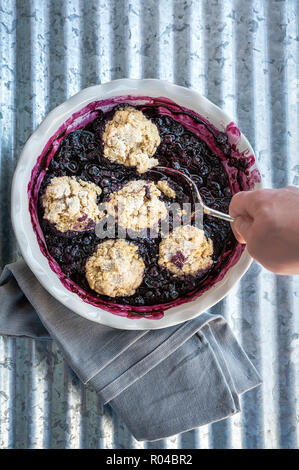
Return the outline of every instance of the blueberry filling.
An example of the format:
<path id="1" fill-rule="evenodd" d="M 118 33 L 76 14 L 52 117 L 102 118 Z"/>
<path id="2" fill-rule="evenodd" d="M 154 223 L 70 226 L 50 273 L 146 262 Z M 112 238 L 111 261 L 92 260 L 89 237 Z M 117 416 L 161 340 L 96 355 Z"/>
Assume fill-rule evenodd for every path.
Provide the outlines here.
<path id="1" fill-rule="evenodd" d="M 176 266 L 180 269 L 182 268 L 186 260 L 186 258 L 181 251 L 177 251 L 175 255 L 172 257 L 170 261 Z"/>
<path id="2" fill-rule="evenodd" d="M 162 179 L 168 182 L 170 187 L 174 189 L 176 194 L 175 202 L 180 204 L 193 201 L 190 189 L 183 179 L 178 177 L 170 179 L 164 175 L 152 172 L 140 175 L 133 169 L 110 161 L 103 157 L 102 137 L 107 121 L 111 119 L 117 107 L 106 113 L 99 110 L 96 118 L 84 128 L 69 133 L 61 142 L 60 146 L 51 160 L 40 187 L 38 203 L 39 220 L 50 255 L 56 260 L 65 275 L 87 292 L 100 299 L 126 305 L 138 306 L 162 304 L 187 296 L 191 292 L 202 287 L 211 276 L 215 278 L 226 265 L 230 254 L 237 244 L 228 223 L 205 215 L 204 220 L 204 229 L 206 237 L 211 238 L 213 243 L 213 264 L 211 268 L 194 276 L 176 277 L 158 264 L 159 245 L 161 237 L 153 238 L 147 237 L 131 239 L 137 246 L 145 264 L 145 270 L 143 282 L 133 296 L 112 298 L 98 294 L 91 290 L 85 277 L 85 265 L 88 258 L 95 252 L 97 245 L 105 240 L 97 238 L 92 221 L 85 232 L 70 232 L 60 233 L 53 225 L 43 218 L 43 211 L 41 197 L 52 178 L 56 176 L 73 176 L 99 185 L 103 190 L 97 201 L 102 203 L 109 198 L 111 193 L 117 191 L 130 181 L 138 179 L 144 179 L 156 182 Z M 192 177 L 199 189 L 204 202 L 212 208 L 227 212 L 231 197 L 229 181 L 220 158 L 209 147 L 205 142 L 175 119 L 176 112 L 172 112 L 173 117 L 159 113 L 158 106 L 135 106 L 155 123 L 159 131 L 161 142 L 154 156 L 158 159 L 160 165 L 173 167 Z M 231 148 L 226 134 L 220 132 L 217 134 L 202 121 L 215 138 L 216 144 L 226 157 L 229 165 L 236 168 L 238 173 L 246 171 L 246 160 L 233 158 L 229 155 Z M 180 269 L 186 260 L 181 252 L 177 252 L 172 261 Z M 174 200 L 162 193 L 160 198 L 169 204 Z M 197 117 L 189 113 L 189 117 L 196 120 Z M 170 231 L 173 222 L 170 217 Z"/>

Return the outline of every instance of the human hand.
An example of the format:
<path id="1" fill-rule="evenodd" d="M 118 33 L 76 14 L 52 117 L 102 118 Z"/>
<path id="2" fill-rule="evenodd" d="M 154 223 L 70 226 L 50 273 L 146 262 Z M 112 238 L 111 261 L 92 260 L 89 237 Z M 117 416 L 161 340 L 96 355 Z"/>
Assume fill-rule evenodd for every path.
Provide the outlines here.
<path id="1" fill-rule="evenodd" d="M 246 244 L 250 255 L 266 268 L 274 273 L 287 275 L 294 274 L 299 274 L 299 188 L 290 186 L 280 189 L 264 189 L 240 192 L 234 195 L 231 201 L 229 209 L 229 214 L 237 219 L 231 225 L 236 238 L 241 244 Z"/>

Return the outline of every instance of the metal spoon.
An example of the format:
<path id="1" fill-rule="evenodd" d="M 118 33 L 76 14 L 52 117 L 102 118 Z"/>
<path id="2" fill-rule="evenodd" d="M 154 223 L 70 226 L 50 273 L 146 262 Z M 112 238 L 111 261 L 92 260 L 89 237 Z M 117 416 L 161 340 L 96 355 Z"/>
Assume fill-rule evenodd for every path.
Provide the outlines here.
<path id="1" fill-rule="evenodd" d="M 200 205 L 201 205 L 204 213 L 211 216 L 230 222 L 234 222 L 235 218 L 234 218 L 229 215 L 208 207 L 204 203 L 197 187 L 194 181 L 189 177 L 182 172 L 181 171 L 166 167 L 161 166 L 157 166 L 157 167 L 151 169 L 150 171 L 155 171 L 156 169 L 158 173 L 160 169 L 160 171 L 163 172 L 168 172 L 176 174 L 179 174 L 185 178 L 188 182 L 195 190 L 196 196 Z"/>

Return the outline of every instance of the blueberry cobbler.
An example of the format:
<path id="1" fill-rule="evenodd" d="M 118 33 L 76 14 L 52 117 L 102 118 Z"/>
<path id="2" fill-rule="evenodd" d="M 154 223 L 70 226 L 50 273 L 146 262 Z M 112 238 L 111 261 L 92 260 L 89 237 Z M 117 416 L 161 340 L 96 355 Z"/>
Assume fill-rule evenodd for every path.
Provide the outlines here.
<path id="1" fill-rule="evenodd" d="M 236 146 L 240 133 L 232 122 L 222 133 L 200 115 L 164 98 L 155 98 L 126 96 L 92 103 L 69 119 L 49 141 L 33 170 L 28 192 L 32 222 L 41 249 L 52 268 L 66 287 L 87 302 L 119 315 L 135 317 L 161 318 L 165 309 L 196 298 L 221 279 L 227 271 L 240 257 L 243 247 L 237 243 L 227 222 L 204 215 L 202 229 L 195 226 L 192 216 L 187 224 L 181 223 L 184 219 L 184 204 L 189 203 L 193 207 L 194 201 L 191 189 L 179 173 L 175 177 L 155 168 L 159 165 L 176 169 L 192 178 L 196 184 L 205 203 L 213 208 L 227 213 L 232 193 L 251 188 L 259 178 L 258 171 L 250 169 L 254 162 L 254 156 L 239 153 Z M 168 233 L 163 236 L 162 225 L 167 219 Z M 173 203 L 176 209 L 170 214 L 169 209 Z"/>

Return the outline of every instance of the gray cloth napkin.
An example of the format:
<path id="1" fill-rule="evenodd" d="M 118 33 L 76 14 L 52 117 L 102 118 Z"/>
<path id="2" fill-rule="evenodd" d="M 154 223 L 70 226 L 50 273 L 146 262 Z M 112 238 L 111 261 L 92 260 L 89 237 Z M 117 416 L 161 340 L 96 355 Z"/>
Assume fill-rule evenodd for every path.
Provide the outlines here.
<path id="1" fill-rule="evenodd" d="M 40 284 L 22 259 L 5 267 L 0 278 L 0 334 L 27 337 L 45 340 L 54 339 L 58 344 L 66 360 L 84 384 L 89 384 L 97 391 L 103 404 L 109 403 L 125 422 L 137 440 L 157 440 L 226 418 L 240 411 L 239 395 L 255 387 L 261 383 L 258 373 L 236 340 L 225 320 L 221 316 L 204 313 L 195 319 L 179 325 L 159 330 L 136 331 L 118 330 L 89 321 L 74 313 L 54 299 Z"/>

